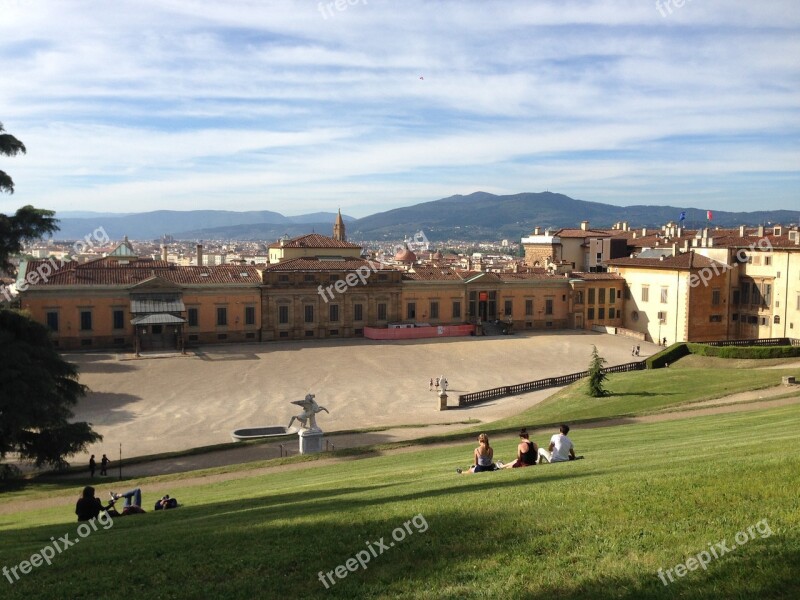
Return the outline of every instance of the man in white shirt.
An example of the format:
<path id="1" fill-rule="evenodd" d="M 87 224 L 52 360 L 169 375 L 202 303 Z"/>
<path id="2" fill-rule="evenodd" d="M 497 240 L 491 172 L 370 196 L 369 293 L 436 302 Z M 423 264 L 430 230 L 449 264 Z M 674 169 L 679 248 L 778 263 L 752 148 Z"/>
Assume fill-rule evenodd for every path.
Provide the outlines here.
<path id="1" fill-rule="evenodd" d="M 567 435 L 570 429 L 568 425 L 562 424 L 559 429 L 561 433 L 555 434 L 551 437 L 549 446 L 547 450 L 543 448 L 539 448 L 539 464 L 545 463 L 564 462 L 576 459 L 573 443 Z"/>

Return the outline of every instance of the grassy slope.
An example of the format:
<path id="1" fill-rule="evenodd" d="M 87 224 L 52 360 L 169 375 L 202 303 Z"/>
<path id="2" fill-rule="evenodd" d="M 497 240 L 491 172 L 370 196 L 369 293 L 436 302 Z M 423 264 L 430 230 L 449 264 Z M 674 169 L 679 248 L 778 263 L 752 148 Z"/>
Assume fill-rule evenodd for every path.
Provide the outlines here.
<path id="1" fill-rule="evenodd" d="M 587 395 L 585 381 L 578 381 L 517 416 L 493 422 L 490 429 L 495 431 L 517 427 L 598 419 L 612 417 L 639 415 L 693 402 L 718 398 L 731 394 L 779 385 L 782 375 L 794 375 L 800 377 L 800 369 L 785 369 L 763 370 L 724 368 L 672 368 L 609 375 L 604 387 L 611 394 L 604 398 L 592 398 Z M 478 431 L 480 426 L 471 429 Z"/>
<path id="2" fill-rule="evenodd" d="M 800 458 L 800 406 L 635 426 L 576 431 L 573 437 L 587 461 L 460 477 L 452 469 L 470 459 L 471 445 L 388 456 L 183 489 L 176 479 L 174 493 L 187 505 L 175 512 L 119 519 L 110 530 L 100 530 L 13 585 L 0 578 L 2 598 L 68 598 L 124 594 L 139 598 L 696 598 L 797 598 L 800 588 L 796 575 L 800 560 L 800 503 L 796 490 Z M 75 531 L 68 506 L 0 517 L 0 567 L 18 563 L 56 537 Z M 657 569 L 673 567 L 718 541 L 732 542 L 736 533 L 765 518 L 775 535 L 755 540 L 665 588 L 656 575 Z M 424 533 L 412 525 L 412 535 L 326 591 L 316 573 L 331 570 L 382 536 L 388 545 L 393 529 L 421 513 L 430 528 Z M 497 457 L 511 457 L 515 442 L 506 440 L 496 446 Z M 782 448 L 781 453 L 766 453 L 767 448 Z"/>

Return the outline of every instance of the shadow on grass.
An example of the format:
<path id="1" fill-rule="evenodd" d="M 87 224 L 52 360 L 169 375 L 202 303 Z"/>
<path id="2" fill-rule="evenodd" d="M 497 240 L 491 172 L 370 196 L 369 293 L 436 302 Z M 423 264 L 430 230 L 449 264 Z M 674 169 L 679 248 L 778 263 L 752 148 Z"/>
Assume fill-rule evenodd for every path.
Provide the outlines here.
<path id="1" fill-rule="evenodd" d="M 568 535 L 569 516 L 565 513 L 564 532 L 528 518 L 522 531 L 512 511 L 481 510 L 480 503 L 487 490 L 521 485 L 518 479 L 502 482 L 486 480 L 473 485 L 444 488 L 421 495 L 391 496 L 393 484 L 295 492 L 251 500 L 243 499 L 117 519 L 110 529 L 100 529 L 56 557 L 51 566 L 43 566 L 8 587 L 3 580 L 4 599 L 132 595 L 139 599 L 160 598 L 500 598 L 533 600 L 614 598 L 627 600 L 681 598 L 796 598 L 800 588 L 795 572 L 800 561 L 799 538 L 779 535 L 754 541 L 665 587 L 656 571 L 626 564 L 628 557 L 639 550 L 634 542 L 620 550 L 611 565 L 625 574 L 609 575 L 576 565 L 576 577 L 553 581 L 546 575 L 549 567 L 570 571 L 563 561 L 590 560 L 593 550 L 579 546 L 587 537 L 564 541 L 562 548 L 572 548 L 567 558 L 552 541 Z M 74 523 L 1 533 L 0 564 L 14 566 L 57 537 L 77 531 Z M 475 513 L 465 514 L 445 502 L 417 504 L 419 498 L 445 497 L 462 490 L 475 494 Z M 362 554 L 366 561 L 339 579 L 334 570 L 372 545 L 375 555 Z M 359 512 L 357 521 L 347 516 L 355 507 L 387 503 L 380 511 Z M 357 496 L 385 491 L 388 496 L 377 500 Z M 682 555 L 661 568 L 670 568 L 687 558 Z M 533 500 L 532 509 L 547 509 Z M 324 586 L 325 573 L 334 573 Z"/>

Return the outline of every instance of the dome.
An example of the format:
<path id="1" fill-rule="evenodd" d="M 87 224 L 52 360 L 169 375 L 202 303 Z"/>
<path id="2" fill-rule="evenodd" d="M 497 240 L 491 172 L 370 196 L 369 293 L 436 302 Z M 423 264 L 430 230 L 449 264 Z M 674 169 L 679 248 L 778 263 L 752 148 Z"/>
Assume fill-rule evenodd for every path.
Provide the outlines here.
<path id="1" fill-rule="evenodd" d="M 401 249 L 395 254 L 394 259 L 396 262 L 407 263 L 412 263 L 416 262 L 417 258 L 414 252 L 407 247 Z"/>

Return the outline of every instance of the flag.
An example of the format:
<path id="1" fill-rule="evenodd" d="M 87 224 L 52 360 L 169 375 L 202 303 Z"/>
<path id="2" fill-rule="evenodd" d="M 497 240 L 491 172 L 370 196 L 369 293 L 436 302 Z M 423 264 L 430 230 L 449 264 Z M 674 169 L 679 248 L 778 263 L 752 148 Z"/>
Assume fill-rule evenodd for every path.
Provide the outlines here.
<path id="1" fill-rule="evenodd" d="M 685 221 L 686 217 L 686 212 L 684 211 L 683 210 L 680 214 L 679 221 L 681 222 Z"/>
<path id="2" fill-rule="evenodd" d="M 707 213 L 707 220 L 710 221 L 711 221 L 713 217 L 712 212 L 713 211 L 708 210 Z"/>

